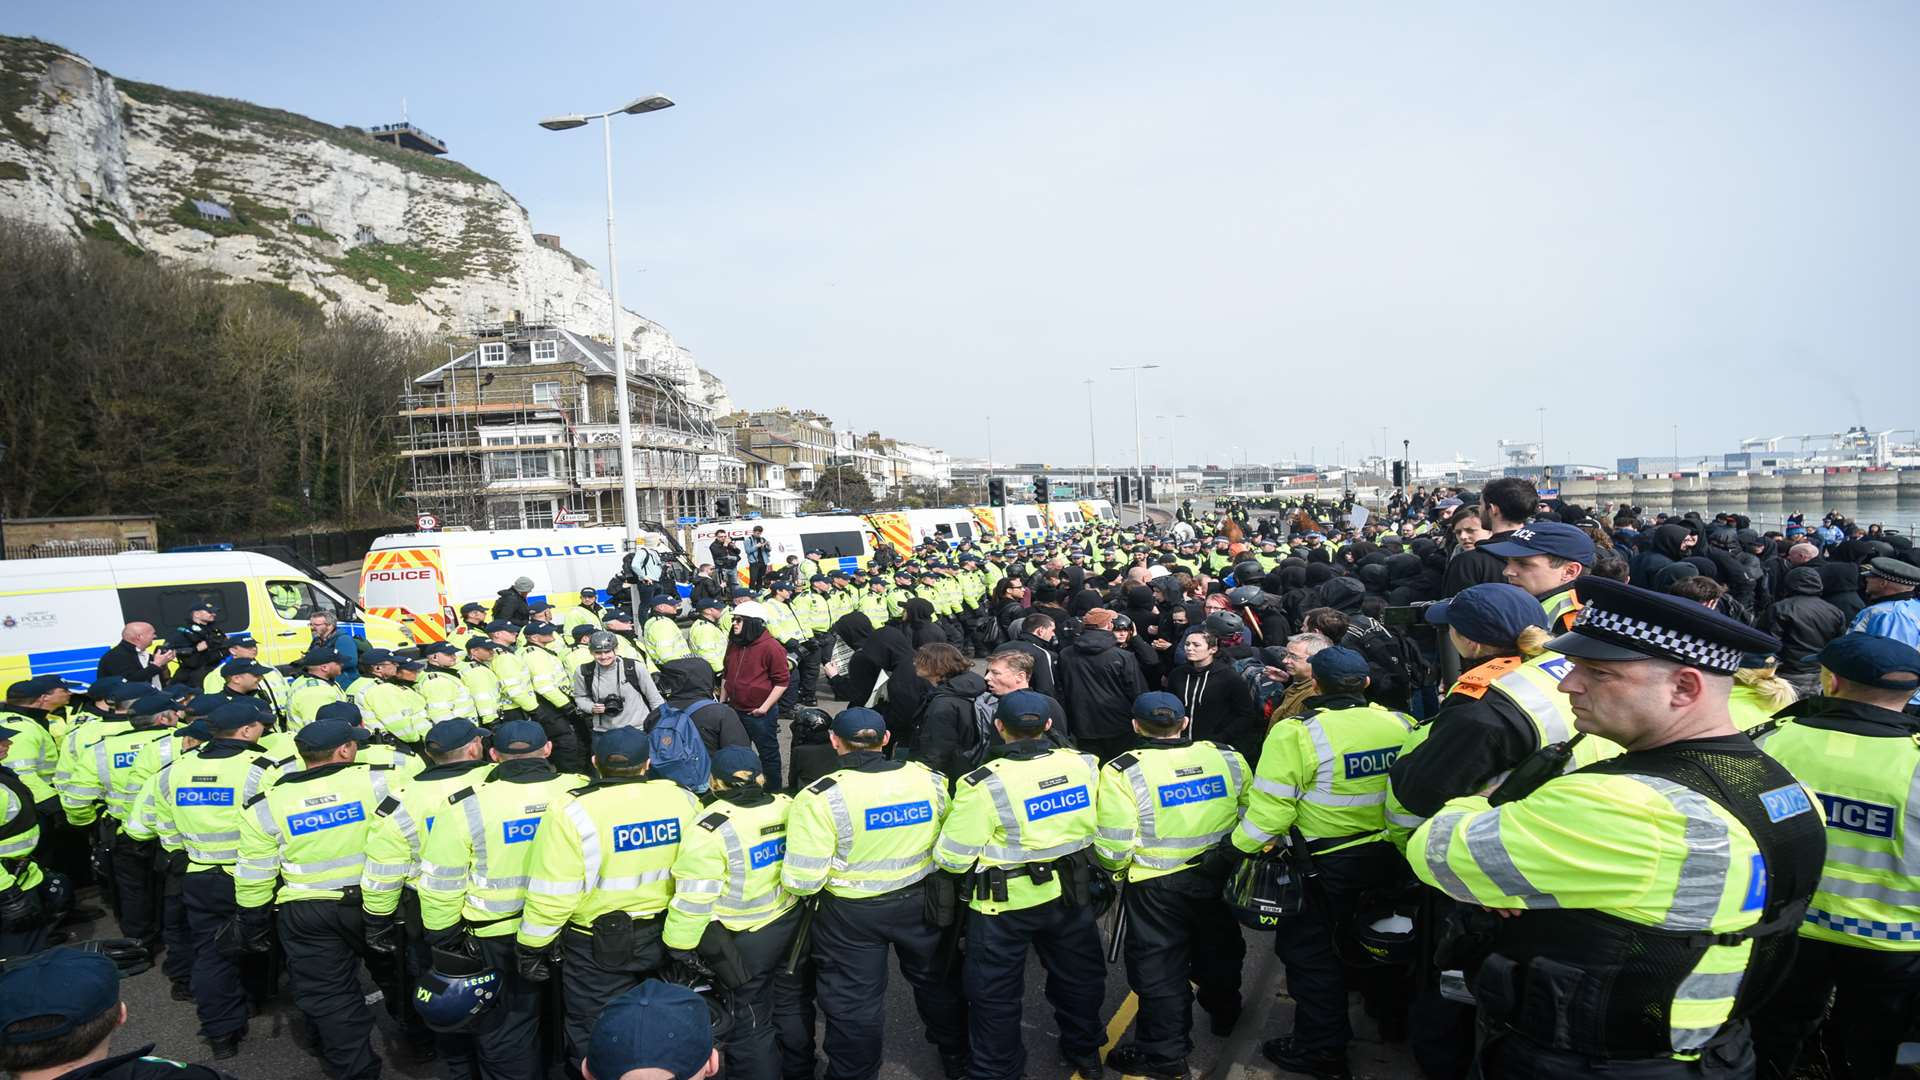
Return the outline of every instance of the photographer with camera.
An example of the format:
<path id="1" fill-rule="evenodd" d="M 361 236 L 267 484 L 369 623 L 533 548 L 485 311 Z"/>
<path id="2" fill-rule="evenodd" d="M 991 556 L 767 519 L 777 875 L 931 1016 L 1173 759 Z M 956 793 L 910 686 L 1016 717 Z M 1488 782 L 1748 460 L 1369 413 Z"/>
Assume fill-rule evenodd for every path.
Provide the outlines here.
<path id="1" fill-rule="evenodd" d="M 615 635 L 605 630 L 592 633 L 587 640 L 593 661 L 579 666 L 572 678 L 572 695 L 576 708 L 588 717 L 592 730 L 596 734 L 613 728 L 640 725 L 650 710 L 662 702 L 663 697 L 643 664 L 619 655 Z"/>

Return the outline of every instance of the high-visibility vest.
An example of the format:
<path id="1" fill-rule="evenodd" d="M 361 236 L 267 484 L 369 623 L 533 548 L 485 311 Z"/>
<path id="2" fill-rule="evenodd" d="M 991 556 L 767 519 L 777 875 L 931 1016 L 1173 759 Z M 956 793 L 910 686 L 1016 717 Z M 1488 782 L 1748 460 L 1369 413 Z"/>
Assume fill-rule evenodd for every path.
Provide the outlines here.
<path id="1" fill-rule="evenodd" d="M 457 670 L 459 678 L 471 697 L 478 721 L 484 724 L 491 724 L 498 718 L 501 689 L 499 679 L 490 668 L 470 661 L 462 661 Z"/>
<path id="2" fill-rule="evenodd" d="M 287 707 L 290 718 L 295 730 L 313 721 L 319 709 L 326 704 L 348 700 L 347 694 L 331 680 L 305 675 L 294 680 Z"/>
<path id="3" fill-rule="evenodd" d="M 567 926 L 584 932 L 599 916 L 619 910 L 641 919 L 663 913 L 673 892 L 671 868 L 683 839 L 700 813 L 698 799 L 677 784 L 667 780 L 606 779 L 561 795 L 543 816 L 531 852 L 528 889 L 516 940 L 534 949 L 546 946 Z"/>
<path id="4" fill-rule="evenodd" d="M 239 857 L 234 870 L 236 904 L 246 908 L 316 899 L 339 899 L 347 888 L 359 886 L 366 861 L 366 838 L 376 808 L 391 794 L 393 769 L 387 766 L 352 763 L 323 766 L 288 775 L 247 802 L 240 822 Z"/>
<path id="5" fill-rule="evenodd" d="M 1079 853 L 1093 843 L 1096 830 L 1095 798 L 1100 785 L 1099 762 L 1093 755 L 1067 749 L 1048 749 L 1042 741 L 1015 742 L 1006 756 L 995 757 L 964 777 L 957 786 L 933 853 L 940 868 L 952 873 L 1045 864 Z M 976 893 L 970 902 L 973 909 L 987 915 L 1030 908 L 1061 896 L 1060 878 L 1050 872 L 1043 883 L 1027 875 L 1007 875 L 1005 902 Z"/>
<path id="6" fill-rule="evenodd" d="M 673 617 L 656 614 L 648 618 L 642 628 L 642 635 L 655 670 L 667 663 L 691 655 L 691 649 L 685 636 Z"/>
<path id="7" fill-rule="evenodd" d="M 6 767 L 12 770 L 26 786 L 33 797 L 31 801 L 39 804 L 55 796 L 54 782 L 59 762 L 59 744 L 49 728 L 49 718 L 42 714 L 36 715 L 0 707 L 0 724 L 15 730 L 15 734 L 3 760 Z"/>
<path id="8" fill-rule="evenodd" d="M 151 832 L 167 850 L 187 853 L 189 873 L 220 867 L 230 872 L 238 860 L 243 808 L 247 802 L 281 777 L 282 771 L 274 758 L 255 744 L 232 739 L 215 739 L 166 763 L 151 779 L 128 832 L 138 838 Z"/>
<path id="9" fill-rule="evenodd" d="M 463 920 L 474 927 L 475 937 L 507 936 L 518 931 L 528 889 L 531 854 L 548 808 L 570 790 L 585 785 L 585 777 L 557 772 L 543 759 L 522 759 L 502 763 L 479 780 L 453 793 L 441 809 L 438 824 L 425 838 L 417 887 L 423 923 L 430 930 L 446 929 Z"/>
<path id="10" fill-rule="evenodd" d="M 1142 881 L 1183 871 L 1194 857 L 1212 847 L 1234 827 L 1250 793 L 1249 770 L 1243 757 L 1225 744 L 1203 741 L 1185 744 L 1155 742 L 1113 758 L 1102 768 L 1096 805 L 1098 830 L 1094 844 L 1095 856 L 1110 870 L 1125 872 L 1127 881 Z"/>
<path id="11" fill-rule="evenodd" d="M 475 702 L 460 673 L 450 668 L 429 667 L 420 673 L 413 689 L 425 702 L 428 727 L 443 720 L 455 718 L 474 718 L 477 714 Z"/>
<path id="12" fill-rule="evenodd" d="M 728 632 L 713 621 L 698 617 L 689 628 L 688 635 L 693 654 L 706 662 L 717 676 L 723 668 L 728 642 Z"/>
<path id="13" fill-rule="evenodd" d="M 886 761 L 876 752 L 860 752 L 842 757 L 842 768 L 814 782 L 796 795 L 788 820 L 788 848 L 782 877 L 789 891 L 806 896 L 824 889 L 835 896 L 859 898 L 882 895 L 915 884 L 934 870 L 933 851 L 948 802 L 947 783 L 941 774 L 915 761 Z"/>
<path id="14" fill-rule="evenodd" d="M 722 797 L 712 802 L 683 841 L 673 865 L 674 890 L 663 932 L 663 943 L 670 948 L 695 949 L 709 921 L 718 920 L 728 931 L 745 932 L 760 928 L 789 911 L 799 900 L 784 887 L 782 878 L 787 842 L 787 822 L 792 800 L 784 794 L 763 795 L 740 803 Z"/>
<path id="15" fill-rule="evenodd" d="M 1273 725 L 1264 742 L 1245 812 L 1232 834 L 1234 845 L 1244 852 L 1255 852 L 1287 836 L 1295 826 L 1307 840 L 1349 838 L 1321 852 L 1328 853 L 1384 838 L 1388 772 L 1413 724 L 1405 715 L 1353 697 L 1351 705 L 1318 709 Z"/>
<path id="16" fill-rule="evenodd" d="M 475 783 L 475 774 L 490 767 L 489 761 L 462 762 L 430 768 L 396 788 L 374 811 L 374 821 L 367 838 L 367 861 L 363 869 L 361 884 L 364 910 L 375 915 L 390 915 L 397 909 L 403 888 L 417 885 L 423 843 L 441 815 L 446 812 L 449 796 Z"/>

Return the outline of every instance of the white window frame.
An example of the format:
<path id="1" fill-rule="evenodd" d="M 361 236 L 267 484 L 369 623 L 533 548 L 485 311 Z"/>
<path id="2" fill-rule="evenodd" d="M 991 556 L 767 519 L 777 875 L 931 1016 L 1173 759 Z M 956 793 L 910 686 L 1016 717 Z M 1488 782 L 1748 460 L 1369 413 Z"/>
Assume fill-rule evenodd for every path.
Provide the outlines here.
<path id="1" fill-rule="evenodd" d="M 562 393 L 561 382 L 557 380 L 542 380 L 531 384 L 532 399 L 535 403 L 552 405 L 559 403 Z M 536 363 L 547 362 L 536 359 Z"/>
<path id="2" fill-rule="evenodd" d="M 503 366 L 507 363 L 508 355 L 508 348 L 505 342 L 484 342 L 479 345 L 478 356 L 480 366 Z"/>
<path id="3" fill-rule="evenodd" d="M 549 339 L 536 339 L 530 343 L 531 362 L 537 364 L 557 363 L 559 359 L 557 340 Z"/>

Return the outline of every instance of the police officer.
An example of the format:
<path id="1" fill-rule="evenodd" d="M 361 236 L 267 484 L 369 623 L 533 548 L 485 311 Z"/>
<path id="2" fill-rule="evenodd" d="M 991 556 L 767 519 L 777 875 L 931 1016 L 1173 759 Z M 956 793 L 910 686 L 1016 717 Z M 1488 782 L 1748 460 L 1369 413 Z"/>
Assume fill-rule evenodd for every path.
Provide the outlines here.
<path id="1" fill-rule="evenodd" d="M 183 907 L 192 941 L 191 993 L 200 1021 L 200 1036 L 208 1040 L 216 1060 L 234 1057 L 247 1029 L 247 1001 L 233 936 L 237 914 L 235 873 L 244 805 L 282 775 L 278 764 L 258 743 L 273 717 L 253 700 L 223 703 L 201 720 L 211 737 L 191 754 L 178 755 L 152 776 L 144 800 L 151 809 L 142 825 L 153 832 L 167 850 L 183 852 L 187 862 L 181 881 Z"/>
<path id="2" fill-rule="evenodd" d="M 474 949 L 502 977 L 494 1019 L 474 1036 L 473 1048 L 481 1076 L 535 1080 L 542 1075 L 539 1056 L 542 986 L 523 977 L 516 963 L 514 939 L 526 900 L 530 856 L 547 810 L 587 781 L 582 776 L 559 773 L 549 761 L 552 745 L 538 724 L 522 721 L 500 726 L 488 752 L 491 767 L 466 778 L 467 782 L 433 808 L 441 827 L 430 829 L 425 837 L 418 888 L 421 918 L 430 940 L 443 949 Z"/>
<path id="3" fill-rule="evenodd" d="M 545 729 L 552 744 L 552 756 L 555 767 L 564 771 L 577 773 L 585 771 L 585 754 L 572 721 L 574 703 L 569 692 L 572 680 L 561 659 L 550 647 L 559 629 L 554 624 L 542 621 L 528 623 L 525 630 L 528 643 L 522 654 L 537 706 L 527 715 Z"/>
<path id="4" fill-rule="evenodd" d="M 288 707 L 291 722 L 296 731 L 314 720 L 320 708 L 328 703 L 348 701 L 348 695 L 338 683 L 341 672 L 340 656 L 331 646 L 321 645 L 312 648 L 295 662 L 295 666 L 302 669 L 305 674 L 293 679 Z"/>
<path id="5" fill-rule="evenodd" d="M 1595 562 L 1596 552 L 1592 539 L 1576 526 L 1560 522 L 1540 521 L 1523 525 L 1499 541 L 1481 545 L 1477 549 L 1507 560 L 1503 572 L 1507 582 L 1522 588 L 1537 599 L 1547 617 L 1549 628 L 1558 634 L 1570 628 L 1581 604 L 1575 592 L 1579 577 Z"/>
<path id="6" fill-rule="evenodd" d="M 383 652 L 378 652 L 362 658 L 363 678 L 355 686 L 352 697 L 370 731 L 387 736 L 410 749 L 417 748 L 431 724 L 428 719 L 427 702 L 417 691 L 414 683 L 423 665 Z"/>
<path id="7" fill-rule="evenodd" d="M 1904 642 L 1852 632 L 1834 639 L 1819 653 L 1824 696 L 1796 703 L 1784 711 L 1792 719 L 1760 738 L 1762 748 L 1814 792 L 1825 808 L 1828 840 L 1822 876 L 1799 930 L 1800 941 L 1790 975 L 1755 1017 L 1753 1029 L 1760 1078 L 1782 1080 L 1793 1076 L 1802 1044 L 1827 1017 L 1829 1053 L 1839 1051 L 1834 1074 L 1858 1078 L 1892 1076 L 1899 1044 L 1920 999 L 1920 840 L 1910 831 L 1920 808 L 1911 801 L 1920 769 L 1920 719 L 1901 711 L 1920 685 L 1920 654 Z"/>
<path id="8" fill-rule="evenodd" d="M 601 617 L 604 609 L 599 602 L 599 590 L 590 586 L 579 590 L 579 603 L 569 610 L 563 619 L 562 625 L 570 641 L 573 630 L 580 626 L 586 626 L 593 630 L 602 629 Z"/>
<path id="9" fill-rule="evenodd" d="M 1868 604 L 1854 619 L 1848 630 L 1893 639 L 1920 650 L 1920 591 L 1920 567 L 1888 556 L 1879 556 L 1869 560 L 1863 571 L 1865 592 Z M 1920 691 L 1908 703 L 1916 713 L 1920 713 Z"/>
<path id="10" fill-rule="evenodd" d="M 941 829 L 934 860 L 948 874 L 965 874 L 969 904 L 963 981 L 969 1008 L 970 1076 L 987 1080 L 1014 1080 L 1022 1075 L 1026 1057 L 1020 1025 L 1027 954 L 1032 947 L 1047 972 L 1046 996 L 1055 1008 L 1061 1058 L 1089 1080 L 1102 1074 L 1099 1050 L 1105 1034 L 1100 1021 L 1105 971 L 1091 901 L 1093 865 L 1086 853 L 1097 830 L 1094 798 L 1099 786 L 1098 761 L 1091 755 L 1051 746 L 1044 737 L 1051 726 L 1050 699 L 1022 689 L 1003 696 L 996 705 L 994 725 L 1002 745 L 989 751 L 987 763 L 962 778 Z"/>
<path id="11" fill-rule="evenodd" d="M 1407 850 L 1421 879 L 1459 900 L 1506 913 L 1471 931 L 1479 941 L 1472 985 L 1486 1035 L 1476 1067 L 1487 1078 L 1599 1074 L 1634 1078 L 1745 1076 L 1754 1068 L 1746 1017 L 1780 985 L 1792 957 L 1791 941 L 1819 881 L 1826 844 L 1811 793 L 1733 727 L 1726 703 L 1742 651 L 1775 651 L 1778 642 L 1697 603 L 1595 577 L 1583 583 L 1582 608 L 1573 630 L 1552 640 L 1551 648 L 1575 659 L 1560 687 L 1570 695 L 1579 730 L 1606 736 L 1628 748 L 1625 754 L 1543 782 L 1530 794 L 1495 805 L 1480 795 L 1452 800 L 1413 835 Z"/>
<path id="12" fill-rule="evenodd" d="M 748 746 L 730 746 L 712 754 L 712 801 L 683 840 L 673 866 L 674 890 L 662 937 L 670 955 L 711 969 L 728 993 L 734 1023 L 724 1043 L 729 1075 L 742 1080 L 780 1080 L 783 1052 L 810 1057 L 812 1032 L 800 1028 L 797 980 L 782 971 L 801 918 L 798 899 L 785 889 L 782 878 L 790 797 L 765 791 L 757 753 Z"/>
<path id="13" fill-rule="evenodd" d="M 518 972 L 532 982 L 545 982 L 558 955 L 566 998 L 566 1033 L 570 1057 L 577 1066 L 596 1016 L 605 1004 L 639 983 L 665 961 L 661 923 L 673 890 L 671 868 L 682 840 L 700 812 L 697 799 L 673 781 L 649 779 L 650 744 L 640 727 L 619 727 L 598 735 L 592 760 L 600 779 L 559 796 L 544 814 L 532 845 L 527 896 L 516 938 Z"/>
<path id="14" fill-rule="evenodd" d="M 434 642 L 420 647 L 418 653 L 425 666 L 415 681 L 414 689 L 425 702 L 428 726 L 453 718 L 475 719 L 478 715 L 476 705 L 459 669 L 459 651 L 446 642 Z"/>
<path id="15" fill-rule="evenodd" d="M 0 959 L 25 956 L 45 948 L 49 933 L 51 915 L 46 909 L 41 871 L 33 857 L 40 839 L 39 812 L 28 786 L 9 766 L 0 763 Z M 6 759 L 20 730 L 0 725 L 0 759 Z"/>
<path id="16" fill-rule="evenodd" d="M 832 588 L 830 580 L 823 574 L 814 573 L 810 578 L 804 592 L 791 600 L 790 609 L 798 622 L 800 631 L 800 664 L 796 704 L 810 706 L 817 704 L 817 688 L 821 664 L 832 656 L 832 637 L 833 613 L 827 597 Z"/>
<path id="17" fill-rule="evenodd" d="M 707 663 L 717 678 L 723 670 L 728 641 L 730 621 L 726 604 L 716 597 L 709 597 L 695 603 L 695 619 L 688 629 L 688 636 L 692 653 Z"/>
<path id="18" fill-rule="evenodd" d="M 227 1074 L 208 1067 L 148 1056 L 154 1048 L 150 1043 L 126 1053 L 112 1054 L 112 1034 L 127 1021 L 127 1009 L 120 998 L 120 972 L 114 961 L 103 953 L 60 947 L 8 963 L 0 973 L 0 1055 L 0 1067 L 12 1076 L 104 1080 L 235 1080 Z"/>
<path id="19" fill-rule="evenodd" d="M 211 601 L 201 601 L 191 606 L 187 625 L 176 628 L 170 636 L 166 646 L 177 654 L 177 665 L 173 679 L 198 688 L 210 671 L 217 669 L 226 658 L 227 646 L 226 636 L 218 627 L 218 611 Z"/>
<path id="20" fill-rule="evenodd" d="M 72 878 L 86 866 L 85 845 L 79 832 L 66 825 L 53 785 L 59 762 L 59 741 L 53 730 L 56 715 L 61 714 L 73 696 L 59 676 L 45 675 L 12 683 L 7 689 L 5 706 L 0 708 L 0 723 L 15 731 L 4 763 L 25 786 L 35 806 L 38 826 L 49 835 L 53 866 L 62 866 L 61 847 L 67 857 L 63 865 Z"/>
<path id="21" fill-rule="evenodd" d="M 1386 838 L 1384 810 L 1389 769 L 1412 724 L 1408 717 L 1365 700 L 1369 669 L 1364 656 L 1337 645 L 1314 654 L 1311 669 L 1317 693 L 1305 699 L 1300 716 L 1273 725 L 1264 742 L 1245 812 L 1231 834 L 1232 847 L 1247 855 L 1284 842 L 1296 867 L 1312 866 L 1312 889 L 1301 912 L 1278 921 L 1273 947 L 1285 966 L 1288 989 L 1296 1004 L 1292 1034 L 1263 1042 L 1261 1053 L 1283 1069 L 1325 1078 L 1347 1075 L 1346 1050 L 1352 1036 L 1347 1007 L 1348 986 L 1337 947 L 1362 891 L 1391 886 L 1404 876 L 1404 865 Z M 1360 987 L 1371 992 L 1370 1009 L 1393 1009 L 1372 987 Z"/>
<path id="22" fill-rule="evenodd" d="M 802 896 L 819 896 L 812 933 L 812 953 L 817 969 L 816 996 L 826 1021 L 824 1044 L 829 1080 L 872 1080 L 882 1060 L 888 952 L 894 952 L 948 1078 L 963 1076 L 967 1060 L 966 1006 L 954 964 L 942 952 L 940 931 L 926 924 L 922 880 L 935 871 L 933 853 L 947 801 L 947 780 L 921 763 L 886 758 L 882 752 L 890 737 L 883 716 L 867 708 L 847 708 L 832 720 L 830 739 L 842 767 L 801 790 L 788 818 L 788 847 L 782 876 L 789 891 Z"/>
<path id="23" fill-rule="evenodd" d="M 1177 695 L 1151 691 L 1134 700 L 1131 724 L 1142 743 L 1103 766 L 1097 798 L 1098 831 L 1093 850 L 1101 863 L 1125 881 L 1121 897 L 1127 923 L 1124 950 L 1127 978 L 1140 1003 L 1132 1040 L 1109 1051 L 1106 1062 L 1125 1075 L 1185 1080 L 1195 991 L 1211 1019 L 1214 1034 L 1230 1034 L 1241 1012 L 1240 986 L 1245 946 L 1238 924 L 1222 900 L 1220 879 L 1202 874 L 1196 859 L 1233 829 L 1249 794 L 1249 770 L 1242 756 L 1225 744 L 1189 739 L 1190 715 Z"/>
<path id="24" fill-rule="evenodd" d="M 456 669 L 473 702 L 476 717 L 481 724 L 490 726 L 499 719 L 503 696 L 499 678 L 489 666 L 497 647 L 488 637 L 474 636 L 464 642 L 468 659 Z"/>
<path id="25" fill-rule="evenodd" d="M 652 671 L 656 672 L 666 663 L 692 654 L 686 636 L 678 625 L 679 597 L 663 593 L 653 597 L 650 602 L 650 614 L 640 629 Z"/>
<path id="26" fill-rule="evenodd" d="M 889 583 L 885 574 L 875 571 L 866 581 L 866 590 L 857 597 L 858 610 L 866 616 L 871 626 L 876 630 L 885 626 L 894 616 L 888 600 Z"/>
<path id="27" fill-rule="evenodd" d="M 493 653 L 486 663 L 500 687 L 500 720 L 537 719 L 543 702 L 534 690 L 528 663 L 519 653 L 519 627 L 504 620 L 495 620 L 486 626 Z"/>
<path id="28" fill-rule="evenodd" d="M 244 631 L 227 636 L 227 649 L 226 662 L 208 673 L 200 686 L 204 693 L 217 693 L 227 688 L 226 664 L 243 660 L 258 663 L 259 646 L 257 641 Z M 260 664 L 263 669 L 254 688 L 248 691 L 266 700 L 277 714 L 285 715 L 291 699 L 291 687 L 287 678 L 278 669 Z"/>
<path id="29" fill-rule="evenodd" d="M 276 670 L 259 663 L 250 656 L 237 655 L 228 660 L 208 676 L 210 685 L 205 688 L 201 696 L 217 698 L 222 701 L 246 698 L 259 700 L 277 715 L 282 715 L 289 699 L 289 689 L 283 676 Z M 274 680 L 278 680 L 279 689 L 277 693 L 269 685 Z M 243 650 L 237 649 L 229 650 L 238 653 Z"/>
<path id="30" fill-rule="evenodd" d="M 376 808 L 392 793 L 391 766 L 356 764 L 357 751 L 371 739 L 371 732 L 343 721 L 324 717 L 299 730 L 295 742 L 305 769 L 288 775 L 246 802 L 241 820 L 235 892 L 242 940 L 248 951 L 263 952 L 270 948 L 269 905 L 277 909 L 279 934 L 296 1003 L 312 1025 L 329 1073 L 341 1080 L 376 1080 L 382 1066 L 369 1041 L 373 1018 L 360 987 L 358 969 L 364 934 L 360 896 L 367 835 Z"/>
<path id="31" fill-rule="evenodd" d="M 151 743 L 170 739 L 181 712 L 177 700 L 165 694 L 150 694 L 134 702 L 127 725 L 114 730 L 92 745 L 84 761 L 75 763 L 70 789 L 63 795 L 71 824 L 90 825 L 98 812 L 112 847 L 118 919 L 122 936 L 140 941 L 149 951 L 158 952 L 162 906 L 161 881 L 155 877 L 155 842 L 130 835 L 126 828 L 139 790 L 134 765 L 142 748 Z"/>

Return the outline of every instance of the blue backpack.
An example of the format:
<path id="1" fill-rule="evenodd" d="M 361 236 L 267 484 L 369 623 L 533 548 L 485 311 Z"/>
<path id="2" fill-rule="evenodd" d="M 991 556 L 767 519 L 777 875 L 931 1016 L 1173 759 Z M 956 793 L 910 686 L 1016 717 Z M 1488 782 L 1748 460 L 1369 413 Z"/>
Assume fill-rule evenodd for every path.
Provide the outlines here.
<path id="1" fill-rule="evenodd" d="M 659 709 L 659 716 L 649 732 L 651 755 L 650 776 L 671 780 L 695 794 L 707 792 L 711 781 L 711 760 L 708 750 L 691 717 L 691 712 L 663 702 Z"/>

